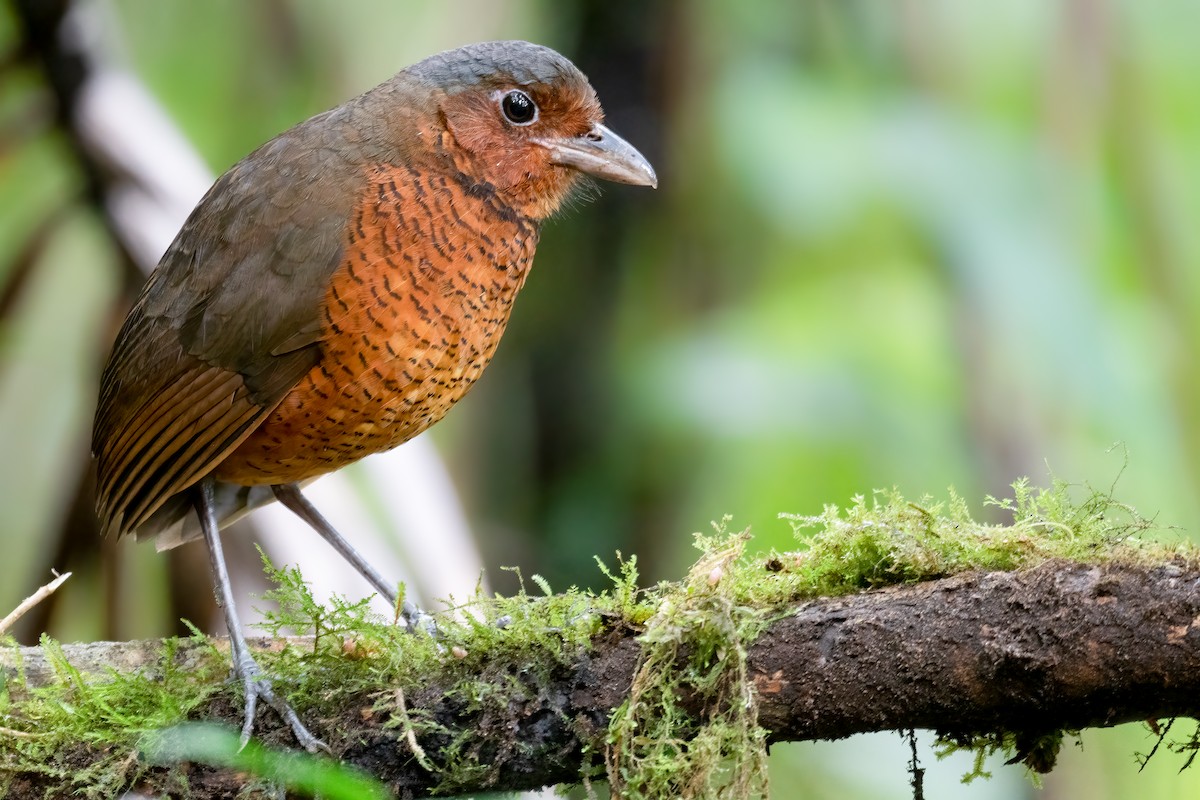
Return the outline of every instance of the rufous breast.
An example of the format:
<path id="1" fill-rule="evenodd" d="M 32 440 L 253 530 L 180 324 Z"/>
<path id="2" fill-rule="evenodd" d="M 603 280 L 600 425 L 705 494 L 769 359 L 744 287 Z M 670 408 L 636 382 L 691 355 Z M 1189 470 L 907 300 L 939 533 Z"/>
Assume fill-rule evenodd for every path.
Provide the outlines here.
<path id="1" fill-rule="evenodd" d="M 265 420 L 213 473 L 218 480 L 245 485 L 289 483 L 324 474 L 373 453 L 396 447 L 438 421 L 467 392 L 491 360 L 531 264 L 538 237 L 538 225 L 499 203 L 490 191 L 465 179 L 390 165 L 371 168 L 366 189 L 347 227 L 344 260 L 333 274 L 322 306 L 321 358 Z"/>

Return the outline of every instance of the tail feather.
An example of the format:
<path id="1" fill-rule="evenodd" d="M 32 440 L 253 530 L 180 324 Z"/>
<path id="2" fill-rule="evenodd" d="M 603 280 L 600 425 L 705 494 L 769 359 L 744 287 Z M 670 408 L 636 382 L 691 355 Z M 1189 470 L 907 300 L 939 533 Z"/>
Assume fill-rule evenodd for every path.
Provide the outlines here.
<path id="1" fill-rule="evenodd" d="M 163 503 L 136 531 L 136 537 L 139 542 L 154 539 L 157 551 L 167 550 L 201 537 L 202 533 L 194 508 L 191 490 L 174 495 Z M 220 528 L 227 527 L 255 509 L 272 502 L 275 498 L 270 485 L 246 486 L 216 482 L 214 488 L 214 511 Z"/>

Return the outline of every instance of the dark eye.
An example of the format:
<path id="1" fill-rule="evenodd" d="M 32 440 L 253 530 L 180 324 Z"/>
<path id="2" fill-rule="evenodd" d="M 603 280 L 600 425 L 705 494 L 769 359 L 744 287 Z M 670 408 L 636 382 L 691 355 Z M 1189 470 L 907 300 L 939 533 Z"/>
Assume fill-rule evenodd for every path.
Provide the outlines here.
<path id="1" fill-rule="evenodd" d="M 536 104 L 525 92 L 514 90 L 507 93 L 501 101 L 502 110 L 506 118 L 515 125 L 529 125 L 537 119 L 538 111 Z"/>

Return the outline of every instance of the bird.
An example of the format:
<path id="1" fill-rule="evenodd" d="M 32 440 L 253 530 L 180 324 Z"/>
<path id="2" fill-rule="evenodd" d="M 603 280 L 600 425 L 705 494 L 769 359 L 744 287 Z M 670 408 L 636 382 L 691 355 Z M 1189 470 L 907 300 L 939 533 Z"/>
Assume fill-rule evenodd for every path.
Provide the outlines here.
<path id="1" fill-rule="evenodd" d="M 260 505 L 278 500 L 321 535 L 394 605 L 399 593 L 331 526 L 301 492 L 305 483 L 374 453 L 394 448 L 440 420 L 472 387 L 492 358 L 531 266 L 542 224 L 592 179 L 657 188 L 656 172 L 638 150 L 607 127 L 597 94 L 579 68 L 551 48 L 518 40 L 473 44 L 429 56 L 366 92 L 277 135 L 228 169 L 199 201 L 144 286 L 120 329 L 102 375 L 91 443 L 97 469 L 97 514 L 103 534 L 155 540 L 160 550 L 201 538 L 207 545 L 215 590 L 230 635 L 232 672 L 244 689 L 243 745 L 252 735 L 259 699 L 274 707 L 308 751 L 328 750 L 275 691 L 250 651 L 239 623 L 218 531 Z"/>

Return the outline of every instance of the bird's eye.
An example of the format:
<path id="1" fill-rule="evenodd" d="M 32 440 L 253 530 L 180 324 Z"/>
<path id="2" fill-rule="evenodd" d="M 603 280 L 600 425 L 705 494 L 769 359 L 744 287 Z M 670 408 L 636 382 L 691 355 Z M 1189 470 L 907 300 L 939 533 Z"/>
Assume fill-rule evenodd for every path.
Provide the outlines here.
<path id="1" fill-rule="evenodd" d="M 529 95 L 519 90 L 513 90 L 505 94 L 501 102 L 501 107 L 505 117 L 513 124 L 522 126 L 531 124 L 537 119 L 538 113 L 537 106 Z"/>

